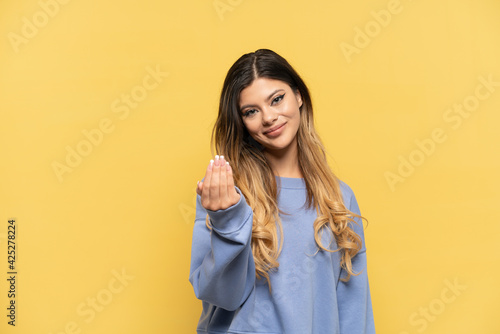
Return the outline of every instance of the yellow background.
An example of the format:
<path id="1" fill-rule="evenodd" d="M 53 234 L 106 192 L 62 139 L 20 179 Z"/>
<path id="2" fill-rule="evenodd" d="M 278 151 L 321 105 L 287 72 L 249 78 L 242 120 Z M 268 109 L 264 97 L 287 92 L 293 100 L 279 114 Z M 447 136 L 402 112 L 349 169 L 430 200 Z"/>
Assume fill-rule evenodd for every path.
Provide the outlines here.
<path id="1" fill-rule="evenodd" d="M 500 251 L 499 130 L 500 87 L 479 88 L 483 98 L 467 118 L 447 111 L 455 104 L 473 103 L 480 77 L 500 83 L 500 4 L 497 0 L 462 1 L 255 1 L 242 0 L 148 1 L 67 1 L 51 8 L 51 17 L 41 7 L 54 1 L 0 1 L 0 264 L 0 333 L 194 333 L 202 307 L 188 281 L 196 181 L 201 179 L 211 156 L 209 144 L 222 82 L 229 67 L 241 54 L 268 47 L 283 55 L 297 69 L 311 89 L 318 130 L 328 150 L 332 170 L 354 190 L 364 216 L 370 221 L 366 230 L 369 275 L 377 333 L 500 333 L 498 314 L 500 306 Z M 7 325 L 7 219 L 17 219 L 17 316 L 15 328 Z M 59 179 L 52 165 L 65 163 L 68 150 L 79 147 L 87 154 Z M 419 164 L 391 188 L 386 173 L 397 174 L 401 159 L 411 159 Z M 437 127 L 446 138 L 423 156 L 415 141 L 430 140 Z M 99 144 L 85 147 L 84 130 L 96 129 L 108 121 Z M 153 89 L 144 90 L 144 80 L 154 68 L 164 72 Z M 122 98 L 133 92 L 142 99 L 126 115 Z M 382 25 L 375 20 L 382 9 L 391 14 Z M 116 280 L 117 272 L 126 272 L 125 284 Z M 101 300 L 91 317 L 91 300 Z M 349 55 L 341 50 L 348 45 L 357 49 Z M 462 287 L 454 292 L 447 286 L 455 282 Z"/>

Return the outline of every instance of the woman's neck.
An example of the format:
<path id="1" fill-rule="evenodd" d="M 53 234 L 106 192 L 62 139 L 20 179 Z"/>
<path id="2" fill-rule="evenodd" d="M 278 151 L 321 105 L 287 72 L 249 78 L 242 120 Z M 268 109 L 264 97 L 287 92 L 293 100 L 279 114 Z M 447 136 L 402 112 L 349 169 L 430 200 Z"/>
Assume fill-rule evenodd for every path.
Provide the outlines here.
<path id="1" fill-rule="evenodd" d="M 282 177 L 297 178 L 303 178 L 298 159 L 298 153 L 296 139 L 288 147 L 282 150 L 278 151 L 271 151 L 265 150 L 264 153 L 272 168 L 274 172 L 274 174 Z"/>

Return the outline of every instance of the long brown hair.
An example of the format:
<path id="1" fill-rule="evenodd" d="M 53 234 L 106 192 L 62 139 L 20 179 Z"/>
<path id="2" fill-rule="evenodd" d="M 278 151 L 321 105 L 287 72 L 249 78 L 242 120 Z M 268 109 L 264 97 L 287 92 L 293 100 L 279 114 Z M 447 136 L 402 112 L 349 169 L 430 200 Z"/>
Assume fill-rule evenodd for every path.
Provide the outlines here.
<path id="1" fill-rule="evenodd" d="M 278 208 L 277 197 L 278 183 L 263 151 L 263 147 L 250 136 L 242 120 L 238 104 L 240 92 L 258 78 L 269 78 L 286 82 L 294 92 L 300 92 L 303 103 L 300 109 L 300 123 L 297 135 L 299 164 L 307 190 L 307 208 L 315 207 L 318 215 L 314 223 L 315 240 L 319 248 L 325 251 L 334 252 L 341 250 L 341 267 L 347 271 L 348 276 L 340 280 L 348 281 L 351 275 L 359 275 L 353 272 L 351 260 L 362 247 L 361 239 L 349 225 L 352 221 L 357 224 L 353 217 L 365 218 L 350 211 L 344 205 L 338 179 L 331 170 L 327 162 L 324 146 L 314 127 L 312 103 L 308 88 L 298 74 L 285 59 L 273 51 L 266 49 L 260 49 L 254 52 L 243 55 L 229 69 L 222 88 L 217 119 L 212 132 L 211 142 L 212 156 L 215 141 L 215 154 L 222 154 L 232 167 L 235 184 L 241 191 L 253 212 L 253 223 L 251 243 L 257 278 L 265 277 L 270 285 L 269 271 L 279 266 L 278 257 L 282 249 L 283 235 L 279 213 L 286 214 Z M 334 235 L 339 248 L 333 251 L 321 243 L 321 233 L 329 229 Z M 207 225 L 210 229 L 209 219 L 207 214 Z"/>

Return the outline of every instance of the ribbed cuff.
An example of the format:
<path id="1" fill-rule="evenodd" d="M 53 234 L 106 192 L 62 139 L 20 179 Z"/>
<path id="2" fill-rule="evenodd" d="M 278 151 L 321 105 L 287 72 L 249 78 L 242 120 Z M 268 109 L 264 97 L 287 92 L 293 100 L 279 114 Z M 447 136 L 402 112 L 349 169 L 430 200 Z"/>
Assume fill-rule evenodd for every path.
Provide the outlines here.
<path id="1" fill-rule="evenodd" d="M 214 211 L 208 209 L 206 210 L 210 218 L 211 223 L 213 228 L 220 234 L 227 234 L 235 232 L 241 229 L 242 227 L 251 215 L 252 211 L 247 203 L 245 198 L 238 187 L 234 186 L 240 195 L 239 201 L 235 204 L 225 209 L 218 210 Z"/>

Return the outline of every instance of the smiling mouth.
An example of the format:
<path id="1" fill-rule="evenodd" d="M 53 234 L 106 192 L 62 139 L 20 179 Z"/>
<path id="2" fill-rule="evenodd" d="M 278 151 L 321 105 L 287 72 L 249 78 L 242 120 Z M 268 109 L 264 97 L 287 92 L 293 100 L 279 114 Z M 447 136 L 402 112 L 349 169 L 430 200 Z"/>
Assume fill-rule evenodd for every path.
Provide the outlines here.
<path id="1" fill-rule="evenodd" d="M 266 134 L 271 134 L 276 131 L 282 128 L 286 123 L 286 122 L 281 125 L 273 129 L 269 130 L 263 133 Z"/>

